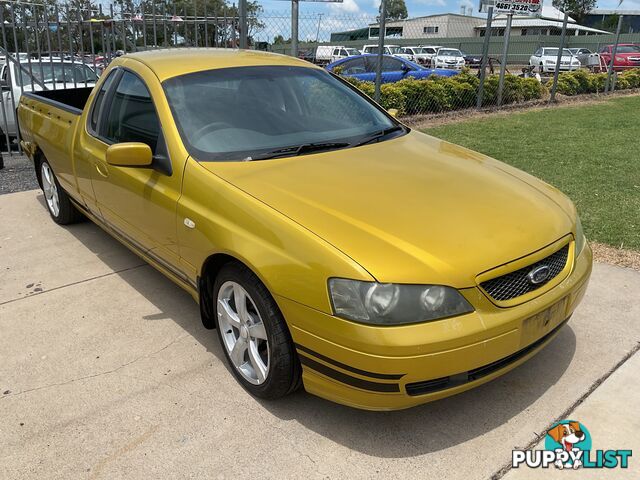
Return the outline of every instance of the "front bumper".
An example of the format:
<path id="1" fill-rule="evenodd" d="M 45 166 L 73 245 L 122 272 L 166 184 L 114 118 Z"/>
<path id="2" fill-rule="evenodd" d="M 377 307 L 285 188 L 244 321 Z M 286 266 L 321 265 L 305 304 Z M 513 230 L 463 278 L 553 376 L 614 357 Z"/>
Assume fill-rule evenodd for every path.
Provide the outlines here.
<path id="1" fill-rule="evenodd" d="M 559 71 L 572 71 L 579 70 L 581 66 L 582 65 L 562 65 L 559 67 Z M 556 65 L 554 64 L 552 65 L 547 65 L 545 66 L 545 70 L 549 72 L 554 72 L 555 70 Z"/>
<path id="2" fill-rule="evenodd" d="M 308 392 L 338 403 L 369 410 L 393 410 L 407 408 L 465 391 L 499 376 L 516 367 L 541 350 L 556 334 L 573 312 L 585 293 L 592 266 L 592 252 L 586 244 L 567 277 L 546 293 L 520 305 L 508 308 L 495 307 L 478 288 L 460 290 L 477 309 L 471 314 L 421 324 L 392 327 L 375 327 L 347 321 L 307 307 L 282 297 L 276 299 L 287 321 L 303 367 L 303 383 Z"/>

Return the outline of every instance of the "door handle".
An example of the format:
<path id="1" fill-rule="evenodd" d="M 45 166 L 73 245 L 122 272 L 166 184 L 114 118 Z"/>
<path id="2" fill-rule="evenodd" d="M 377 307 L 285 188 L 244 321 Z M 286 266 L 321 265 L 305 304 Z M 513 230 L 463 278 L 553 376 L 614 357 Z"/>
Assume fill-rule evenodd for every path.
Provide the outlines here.
<path id="1" fill-rule="evenodd" d="M 96 169 L 99 174 L 105 178 L 109 176 L 108 168 L 107 168 L 106 164 L 103 163 L 99 161 L 96 161 L 95 164 Z"/>

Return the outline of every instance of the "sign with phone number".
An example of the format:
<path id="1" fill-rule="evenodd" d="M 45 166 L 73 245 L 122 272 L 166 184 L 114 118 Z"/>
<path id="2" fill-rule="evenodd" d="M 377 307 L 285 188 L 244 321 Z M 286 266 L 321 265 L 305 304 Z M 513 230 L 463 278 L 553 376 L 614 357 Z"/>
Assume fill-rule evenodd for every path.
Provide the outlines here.
<path id="1" fill-rule="evenodd" d="M 539 15 L 542 9 L 542 0 L 512 0 L 510 1 L 495 1 L 494 10 L 498 13 L 512 13 L 520 15 L 528 15 L 532 16 Z"/>

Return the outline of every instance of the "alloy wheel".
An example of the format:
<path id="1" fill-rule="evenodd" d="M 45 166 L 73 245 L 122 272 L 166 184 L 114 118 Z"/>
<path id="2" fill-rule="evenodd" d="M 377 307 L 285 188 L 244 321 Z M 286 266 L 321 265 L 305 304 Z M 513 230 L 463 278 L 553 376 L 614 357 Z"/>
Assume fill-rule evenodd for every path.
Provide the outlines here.
<path id="1" fill-rule="evenodd" d="M 234 367 L 238 370 L 242 377 L 252 384 L 260 385 L 265 382 L 269 373 L 270 359 L 269 345 L 264 324 L 253 300 L 246 290 L 238 283 L 231 281 L 227 281 L 220 288 L 218 292 L 216 309 L 217 311 L 218 325 L 224 346 Z"/>
<path id="2" fill-rule="evenodd" d="M 43 162 L 41 168 L 41 176 L 44 194 L 49 209 L 54 217 L 58 217 L 60 210 L 60 204 L 58 191 L 53 172 L 52 171 L 48 163 Z"/>

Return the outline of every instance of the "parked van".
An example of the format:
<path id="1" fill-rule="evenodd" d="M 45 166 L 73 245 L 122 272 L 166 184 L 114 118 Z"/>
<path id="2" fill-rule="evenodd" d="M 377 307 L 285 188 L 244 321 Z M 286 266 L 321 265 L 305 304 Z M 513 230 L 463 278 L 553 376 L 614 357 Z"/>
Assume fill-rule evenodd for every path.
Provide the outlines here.
<path id="1" fill-rule="evenodd" d="M 318 46 L 316 50 L 315 63 L 320 64 L 328 64 L 333 62 L 350 56 L 359 55 L 360 53 L 357 49 L 343 46 Z"/>

